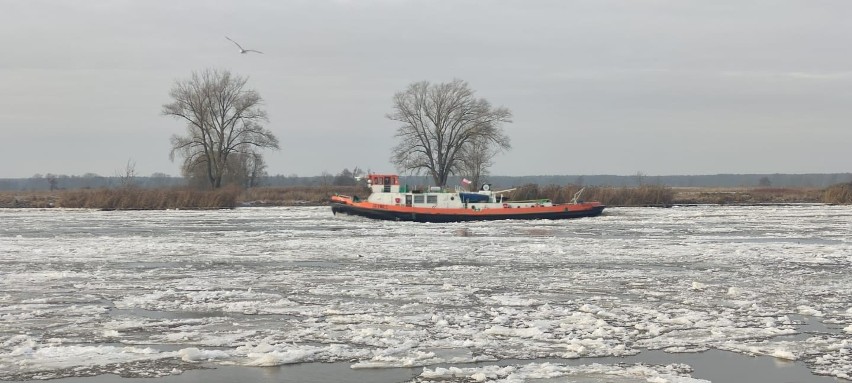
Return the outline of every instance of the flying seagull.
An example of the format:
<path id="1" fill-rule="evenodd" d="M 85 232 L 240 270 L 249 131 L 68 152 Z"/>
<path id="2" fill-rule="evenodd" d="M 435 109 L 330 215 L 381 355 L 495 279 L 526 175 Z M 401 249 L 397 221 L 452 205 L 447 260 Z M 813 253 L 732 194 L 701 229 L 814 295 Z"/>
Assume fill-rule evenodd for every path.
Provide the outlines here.
<path id="1" fill-rule="evenodd" d="M 245 49 L 239 44 L 235 41 L 226 36 L 225 35 L 226 39 L 227 39 L 232 42 L 240 49 L 240 53 L 243 54 L 250 53 L 248 52 L 253 52 L 263 54 L 263 52 L 251 49 Z"/>

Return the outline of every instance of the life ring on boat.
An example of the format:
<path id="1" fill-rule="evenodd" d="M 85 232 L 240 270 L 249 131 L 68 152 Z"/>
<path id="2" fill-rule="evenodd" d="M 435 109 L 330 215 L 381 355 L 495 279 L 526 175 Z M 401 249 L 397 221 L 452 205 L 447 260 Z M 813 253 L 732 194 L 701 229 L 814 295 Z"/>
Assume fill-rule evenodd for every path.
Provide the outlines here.
<path id="1" fill-rule="evenodd" d="M 505 203 L 503 204 L 503 208 L 509 208 L 509 204 Z"/>
<path id="2" fill-rule="evenodd" d="M 400 203 L 401 199 L 399 198 L 395 198 L 395 203 Z"/>

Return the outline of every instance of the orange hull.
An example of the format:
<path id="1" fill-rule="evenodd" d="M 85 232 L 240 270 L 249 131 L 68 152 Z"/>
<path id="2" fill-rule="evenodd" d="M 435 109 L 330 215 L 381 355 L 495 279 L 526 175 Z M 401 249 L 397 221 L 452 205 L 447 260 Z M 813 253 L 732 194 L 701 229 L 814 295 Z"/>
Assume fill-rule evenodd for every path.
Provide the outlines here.
<path id="1" fill-rule="evenodd" d="M 351 198 L 346 196 L 333 196 L 331 200 L 333 212 L 364 216 L 370 218 L 393 220 L 428 222 L 447 222 L 508 219 L 563 219 L 596 216 L 601 214 L 605 206 L 597 202 L 592 202 L 546 206 L 484 208 L 480 210 L 475 209 L 419 207 L 400 205 L 378 204 L 365 201 L 355 201 Z"/>

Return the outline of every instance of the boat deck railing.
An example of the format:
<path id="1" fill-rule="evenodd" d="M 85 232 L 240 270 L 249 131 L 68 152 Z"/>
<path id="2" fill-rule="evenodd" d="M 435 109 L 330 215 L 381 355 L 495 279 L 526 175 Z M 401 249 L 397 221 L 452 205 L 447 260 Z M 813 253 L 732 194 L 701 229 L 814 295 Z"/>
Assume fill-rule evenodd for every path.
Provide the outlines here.
<path id="1" fill-rule="evenodd" d="M 535 199 L 533 200 L 523 200 L 517 201 L 518 200 L 505 201 L 508 203 L 549 203 L 552 201 L 549 199 Z"/>
<path id="2" fill-rule="evenodd" d="M 361 198 L 357 196 L 352 196 L 336 193 L 335 192 L 334 196 L 339 197 L 344 199 L 348 199 L 354 202 L 360 202 L 361 200 Z"/>

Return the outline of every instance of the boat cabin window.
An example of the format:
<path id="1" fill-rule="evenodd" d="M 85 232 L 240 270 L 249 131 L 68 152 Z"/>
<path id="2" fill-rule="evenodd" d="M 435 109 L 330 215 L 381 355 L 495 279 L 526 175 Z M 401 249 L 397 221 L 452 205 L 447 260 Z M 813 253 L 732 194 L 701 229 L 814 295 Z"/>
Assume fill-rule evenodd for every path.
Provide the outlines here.
<path id="1" fill-rule="evenodd" d="M 399 185 L 399 179 L 397 175 L 380 175 L 370 174 L 368 180 L 372 185 Z"/>
<path id="2" fill-rule="evenodd" d="M 424 202 L 424 195 L 414 195 L 414 200 L 412 201 L 416 204 L 423 204 Z"/>
<path id="3" fill-rule="evenodd" d="M 437 204 L 438 200 L 437 195 L 428 195 L 427 194 L 426 199 L 427 204 Z"/>

